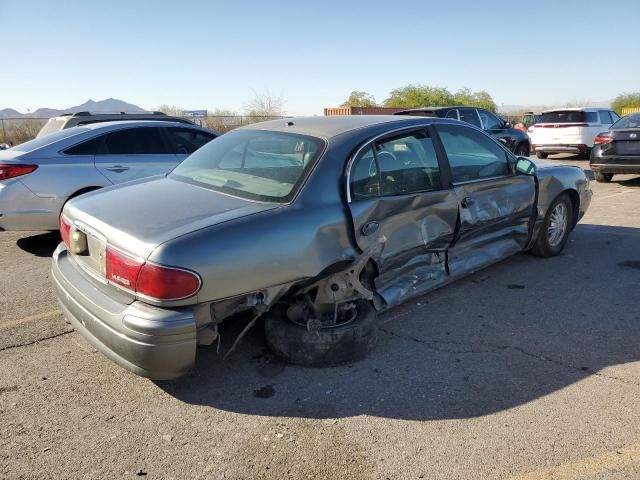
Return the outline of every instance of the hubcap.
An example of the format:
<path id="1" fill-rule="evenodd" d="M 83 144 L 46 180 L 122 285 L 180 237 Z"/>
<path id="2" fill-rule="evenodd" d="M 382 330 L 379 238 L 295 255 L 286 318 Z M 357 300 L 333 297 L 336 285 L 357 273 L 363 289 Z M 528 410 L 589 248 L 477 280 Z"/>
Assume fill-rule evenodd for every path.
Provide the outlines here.
<path id="1" fill-rule="evenodd" d="M 547 232 L 548 242 L 550 246 L 555 247 L 561 243 L 567 228 L 568 220 L 567 209 L 565 203 L 560 203 L 556 205 L 551 214 Z"/>

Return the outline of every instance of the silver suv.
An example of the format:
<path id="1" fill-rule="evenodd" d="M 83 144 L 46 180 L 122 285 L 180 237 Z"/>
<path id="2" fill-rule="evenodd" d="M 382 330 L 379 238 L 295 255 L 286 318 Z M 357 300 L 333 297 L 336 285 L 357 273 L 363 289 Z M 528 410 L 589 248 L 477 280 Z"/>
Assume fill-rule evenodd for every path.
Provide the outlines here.
<path id="1" fill-rule="evenodd" d="M 65 129 L 47 136 L 29 141 L 10 149 L 0 151 L 0 230 L 57 230 L 60 213 L 65 203 L 71 198 L 96 189 L 155 175 L 166 174 L 190 154 L 217 136 L 215 132 L 193 125 L 171 122 L 147 121 L 122 121 L 91 124 Z"/>
<path id="2" fill-rule="evenodd" d="M 117 113 L 91 113 L 87 111 L 65 114 L 55 117 L 50 118 L 41 129 L 35 137 L 38 138 L 69 128 L 93 123 L 117 121 L 132 120 L 142 120 L 173 121 L 193 125 L 193 122 L 179 117 L 169 116 L 160 111 L 145 113 L 127 113 L 123 112 Z"/>

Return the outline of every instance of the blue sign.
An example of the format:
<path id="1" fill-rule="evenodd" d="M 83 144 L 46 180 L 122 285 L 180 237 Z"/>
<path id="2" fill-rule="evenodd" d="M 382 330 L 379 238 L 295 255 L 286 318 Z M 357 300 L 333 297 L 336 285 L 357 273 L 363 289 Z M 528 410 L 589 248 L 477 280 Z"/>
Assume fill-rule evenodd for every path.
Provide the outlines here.
<path id="1" fill-rule="evenodd" d="M 206 117 L 207 115 L 207 110 L 192 110 L 188 111 L 184 111 L 184 115 L 186 116 L 197 117 Z"/>

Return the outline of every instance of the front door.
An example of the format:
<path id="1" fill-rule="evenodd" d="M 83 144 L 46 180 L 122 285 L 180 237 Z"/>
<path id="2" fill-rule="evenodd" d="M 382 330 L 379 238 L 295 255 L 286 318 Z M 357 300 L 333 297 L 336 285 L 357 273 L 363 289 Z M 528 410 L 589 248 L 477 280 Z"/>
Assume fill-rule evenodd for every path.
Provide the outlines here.
<path id="1" fill-rule="evenodd" d="M 167 173 L 179 163 L 180 159 L 177 155 L 170 153 L 160 129 L 160 128 L 153 126 L 127 128 L 111 132 L 103 136 L 102 144 L 95 155 L 95 166 L 105 177 L 115 184 L 146 177 Z"/>
<path id="2" fill-rule="evenodd" d="M 508 152 L 485 134 L 475 129 L 460 125 L 443 124 L 436 127 L 450 166 L 453 188 L 460 207 L 460 227 L 456 238 L 449 252 L 449 269 L 452 276 L 462 276 L 524 249 L 528 243 L 536 199 L 535 177 L 512 173 Z"/>
<path id="3" fill-rule="evenodd" d="M 458 214 L 458 202 L 455 193 L 444 184 L 441 163 L 444 159 L 438 159 L 430 133 L 426 128 L 396 133 L 364 146 L 357 155 L 351 166 L 349 174 L 349 207 L 353 223 L 355 240 L 362 251 L 384 236 L 383 252 L 374 258 L 379 274 L 375 281 L 376 290 L 389 305 L 396 304 L 411 296 L 420 294 L 447 282 L 446 251 L 453 240 Z"/>

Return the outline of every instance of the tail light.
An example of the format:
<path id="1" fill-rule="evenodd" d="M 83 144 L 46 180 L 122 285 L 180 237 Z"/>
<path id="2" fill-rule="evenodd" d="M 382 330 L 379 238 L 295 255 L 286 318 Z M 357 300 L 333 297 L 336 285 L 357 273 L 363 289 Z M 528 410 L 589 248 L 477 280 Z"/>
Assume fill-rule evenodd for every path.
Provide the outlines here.
<path id="1" fill-rule="evenodd" d="M 39 167 L 36 165 L 10 164 L 0 164 L 0 181 L 9 179 L 24 175 L 31 173 Z"/>
<path id="2" fill-rule="evenodd" d="M 106 272 L 107 280 L 121 287 L 139 295 L 159 300 L 173 300 L 191 297 L 197 293 L 201 285 L 200 277 L 195 273 L 184 269 L 162 266 L 136 259 L 108 245 L 106 251 Z"/>
<path id="3" fill-rule="evenodd" d="M 611 137 L 603 134 L 600 134 L 595 137 L 594 142 L 595 145 L 605 145 L 610 143 L 614 140 Z"/>
<path id="4" fill-rule="evenodd" d="M 59 218 L 59 228 L 62 239 L 66 247 L 69 248 L 70 246 L 70 239 L 71 223 L 65 216 L 61 214 Z"/>

